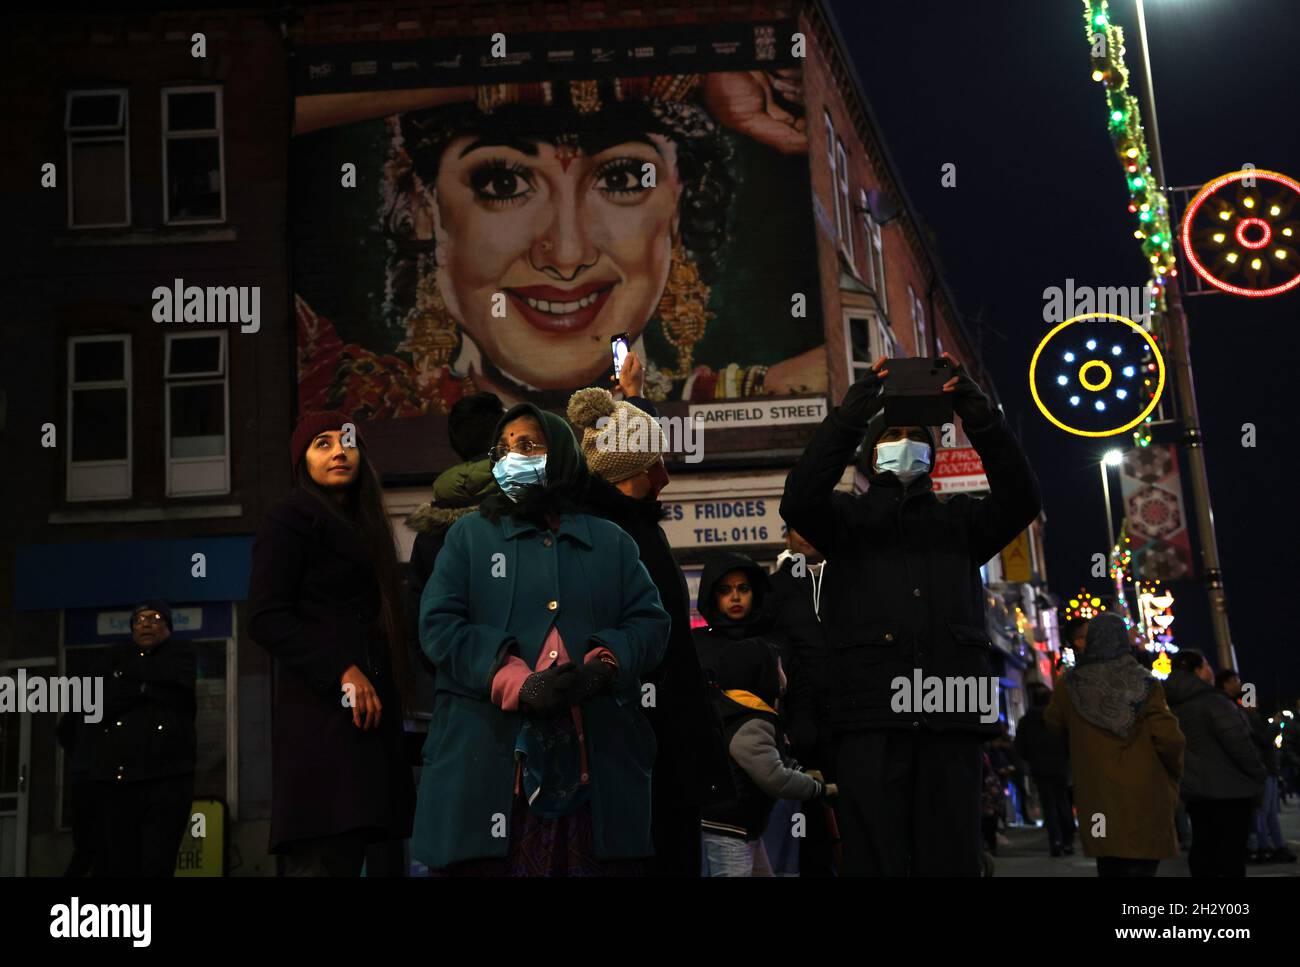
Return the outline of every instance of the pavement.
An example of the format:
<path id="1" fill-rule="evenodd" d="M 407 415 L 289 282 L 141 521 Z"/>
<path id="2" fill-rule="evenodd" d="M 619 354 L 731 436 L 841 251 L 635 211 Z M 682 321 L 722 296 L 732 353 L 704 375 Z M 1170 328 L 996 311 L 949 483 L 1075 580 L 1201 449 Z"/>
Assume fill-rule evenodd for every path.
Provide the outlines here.
<path id="1" fill-rule="evenodd" d="M 1081 853 L 1076 835 L 1074 855 L 1054 858 L 1049 855 L 1045 829 L 1034 826 L 1012 826 L 1003 833 L 1010 845 L 1000 845 L 995 859 L 994 876 L 1008 877 L 1096 877 L 1096 862 Z M 1281 828 L 1291 851 L 1300 855 L 1300 802 L 1294 800 L 1281 806 Z M 1300 862 L 1295 863 L 1250 865 L 1246 868 L 1248 877 L 1300 877 Z M 1157 875 L 1163 877 L 1188 877 L 1187 853 L 1183 850 L 1177 858 L 1162 861 Z"/>

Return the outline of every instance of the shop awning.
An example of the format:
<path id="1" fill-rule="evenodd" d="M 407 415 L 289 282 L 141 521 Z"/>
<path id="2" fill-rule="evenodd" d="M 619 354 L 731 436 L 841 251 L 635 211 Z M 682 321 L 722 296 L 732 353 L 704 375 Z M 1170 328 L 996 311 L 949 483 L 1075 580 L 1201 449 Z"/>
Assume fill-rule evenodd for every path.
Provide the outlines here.
<path id="1" fill-rule="evenodd" d="M 253 537 L 242 536 L 20 545 L 16 549 L 14 607 L 22 612 L 114 605 L 153 598 L 192 602 L 244 600 L 247 596 Z M 202 554 L 203 576 L 196 576 L 195 554 Z"/>

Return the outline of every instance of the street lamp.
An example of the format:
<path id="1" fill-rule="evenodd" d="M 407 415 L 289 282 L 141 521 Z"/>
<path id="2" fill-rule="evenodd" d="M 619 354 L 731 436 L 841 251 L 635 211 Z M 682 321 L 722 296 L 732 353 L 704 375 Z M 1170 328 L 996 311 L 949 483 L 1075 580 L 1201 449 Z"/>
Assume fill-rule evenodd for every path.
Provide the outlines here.
<path id="1" fill-rule="evenodd" d="M 1108 467 L 1118 466 L 1122 461 L 1123 453 L 1117 449 L 1111 449 L 1105 453 L 1099 464 L 1104 497 L 1108 538 L 1107 555 L 1115 544 L 1115 539 L 1109 485 Z"/>
<path id="2" fill-rule="evenodd" d="M 1237 667 L 1227 616 L 1226 599 L 1214 525 L 1202 436 L 1191 366 L 1187 320 L 1183 310 L 1179 280 L 1171 280 L 1166 287 L 1169 313 L 1167 337 L 1167 350 L 1177 390 L 1178 409 L 1183 431 L 1182 439 L 1192 486 L 1193 505 L 1197 520 L 1205 582 L 1210 605 L 1210 615 L 1220 667 Z M 1139 50 L 1144 82 L 1138 91 L 1148 120 L 1149 142 L 1153 173 L 1162 192 L 1168 189 L 1161 149 L 1156 111 L 1143 0 L 1135 0 L 1140 43 Z"/>

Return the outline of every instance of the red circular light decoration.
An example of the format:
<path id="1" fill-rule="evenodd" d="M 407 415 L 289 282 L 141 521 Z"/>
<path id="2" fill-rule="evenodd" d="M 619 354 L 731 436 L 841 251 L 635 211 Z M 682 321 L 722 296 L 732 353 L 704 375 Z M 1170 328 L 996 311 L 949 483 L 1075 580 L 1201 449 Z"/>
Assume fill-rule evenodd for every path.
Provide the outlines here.
<path id="1" fill-rule="evenodd" d="M 1265 247 L 1268 243 L 1272 236 L 1272 231 L 1267 222 L 1260 218 L 1250 217 L 1239 221 L 1235 233 L 1237 241 L 1244 247 L 1251 250 L 1255 250 Z M 1245 230 L 1250 227 L 1259 227 L 1263 232 L 1263 237 L 1253 243 L 1245 238 Z"/>
<path id="2" fill-rule="evenodd" d="M 1184 253 L 1193 270 L 1210 285 L 1230 294 L 1252 297 L 1264 297 L 1282 294 L 1300 285 L 1300 252 L 1293 237 L 1300 225 L 1295 215 L 1300 206 L 1300 183 L 1280 173 L 1263 170 L 1248 169 L 1225 174 L 1206 184 L 1190 203 L 1183 217 L 1181 236 Z M 1291 232 L 1278 248 L 1288 260 L 1273 257 L 1252 272 L 1257 277 L 1266 277 L 1278 268 L 1294 268 L 1294 274 L 1277 284 L 1269 285 L 1267 279 L 1261 279 L 1261 284 L 1250 286 L 1237 285 L 1217 276 L 1205 262 L 1213 259 L 1218 263 L 1214 266 L 1221 274 L 1244 273 L 1251 260 L 1238 258 L 1235 262 L 1228 261 L 1228 252 L 1217 251 L 1198 255 L 1196 242 L 1193 238 L 1193 224 L 1205 201 L 1229 185 L 1243 181 L 1252 176 L 1257 184 L 1249 190 L 1259 193 L 1262 181 L 1278 186 L 1276 201 L 1257 203 L 1280 223 L 1275 224 L 1255 215 L 1240 215 L 1235 235 L 1238 242 L 1247 250 L 1258 250 L 1269 244 L 1283 223 Z M 1263 241 L 1247 242 L 1244 232 L 1250 226 L 1264 227 Z M 1223 226 L 1217 220 L 1196 231 L 1204 239 Z M 1223 211 L 1235 211 L 1236 207 L 1225 199 L 1227 206 Z"/>

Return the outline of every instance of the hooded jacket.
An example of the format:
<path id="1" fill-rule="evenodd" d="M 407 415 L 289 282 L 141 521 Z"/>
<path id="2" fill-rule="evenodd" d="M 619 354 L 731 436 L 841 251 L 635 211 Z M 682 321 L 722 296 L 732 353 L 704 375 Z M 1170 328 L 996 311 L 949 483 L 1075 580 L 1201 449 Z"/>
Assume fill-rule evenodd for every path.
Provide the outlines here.
<path id="1" fill-rule="evenodd" d="M 776 653 L 762 638 L 746 638 L 731 642 L 718 656 L 717 676 L 720 690 L 717 695 L 737 795 L 730 801 L 705 807 L 702 813 L 702 828 L 707 832 L 754 841 L 762 835 L 777 799 L 807 800 L 821 795 L 824 784 L 803 773 L 794 760 L 783 753 L 784 737 L 775 707 L 779 691 Z"/>
<path id="2" fill-rule="evenodd" d="M 1171 707 L 1187 740 L 1185 769 L 1182 779 L 1181 796 L 1186 801 L 1252 798 L 1260 793 L 1265 780 L 1266 771 L 1253 742 L 1247 722 L 1230 697 L 1185 669 L 1175 669 L 1163 685 Z"/>
<path id="3" fill-rule="evenodd" d="M 702 571 L 698 591 L 697 608 L 708 623 L 708 627 L 694 629 L 693 634 L 701 668 L 707 681 L 716 682 L 721 654 L 730 644 L 753 639 L 759 640 L 775 652 L 777 648 L 765 635 L 771 625 L 771 617 L 765 612 L 764 603 L 771 586 L 766 571 L 747 556 L 732 551 L 721 551 L 709 557 Z M 753 602 L 747 617 L 738 621 L 733 620 L 717 607 L 713 589 L 720 579 L 732 570 L 742 570 L 748 575 L 753 592 Z"/>
<path id="4" fill-rule="evenodd" d="M 830 642 L 831 723 L 839 731 L 887 728 L 953 730 L 994 735 L 998 723 L 981 723 L 979 709 L 893 712 L 891 683 L 898 677 L 990 677 L 992 646 L 986 626 L 980 567 L 1034 520 L 1041 507 L 1038 483 L 1019 445 L 998 411 L 986 426 L 965 426 L 966 433 L 983 462 L 991 492 L 981 499 L 960 493 L 942 501 L 933 493 L 928 473 L 903 486 L 892 472 L 877 473 L 871 466 L 871 454 L 884 429 L 883 418 L 869 422 L 862 445 L 870 489 L 858 496 L 834 490 L 865 431 L 843 424 L 834 410 L 818 428 L 786 482 L 780 514 L 828 559 L 821 614 Z"/>
<path id="5" fill-rule="evenodd" d="M 413 575 L 422 578 L 416 591 L 418 595 L 432 570 L 447 530 L 462 516 L 475 510 L 482 499 L 498 489 L 492 473 L 490 459 L 483 458 L 458 464 L 441 473 L 434 482 L 431 502 L 417 507 L 404 521 L 417 535 L 411 557 Z"/>
<path id="6" fill-rule="evenodd" d="M 778 560 L 778 570 L 769 576 L 771 591 L 765 599 L 765 608 L 773 622 L 767 636 L 778 646 L 788 683 L 784 701 L 784 712 L 796 756 L 802 761 L 829 773 L 833 757 L 830 751 L 830 721 L 829 640 L 818 610 L 826 603 L 820 592 L 825 580 L 827 564 L 805 565 L 801 576 L 794 576 L 794 557 L 786 550 Z"/>

